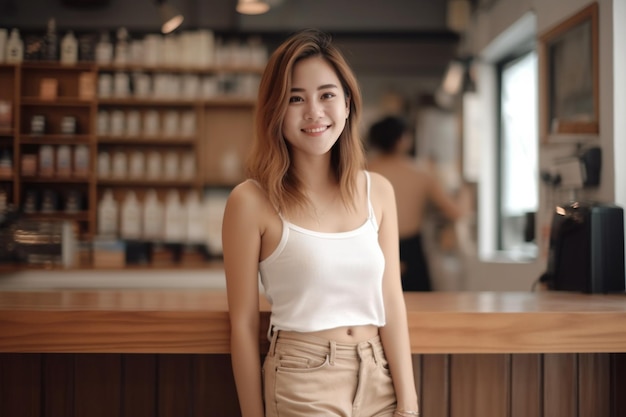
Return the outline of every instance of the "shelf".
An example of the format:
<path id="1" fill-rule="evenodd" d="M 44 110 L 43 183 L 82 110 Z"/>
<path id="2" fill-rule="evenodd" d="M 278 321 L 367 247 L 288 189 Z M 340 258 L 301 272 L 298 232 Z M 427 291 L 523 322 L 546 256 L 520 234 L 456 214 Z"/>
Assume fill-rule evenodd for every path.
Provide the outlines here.
<path id="1" fill-rule="evenodd" d="M 103 106 L 154 106 L 177 107 L 190 107 L 203 103 L 199 100 L 187 99 L 183 100 L 179 99 L 155 98 L 141 98 L 130 97 L 126 98 L 98 98 L 98 105 Z"/>
<path id="2" fill-rule="evenodd" d="M 21 100 L 21 105 L 26 106 L 38 106 L 61 107 L 91 107 L 94 101 L 90 100 L 81 99 L 77 97 L 58 97 L 54 100 L 50 100 L 42 99 L 38 97 L 23 97 Z"/>
<path id="3" fill-rule="evenodd" d="M 28 218 L 47 219 L 67 219 L 77 222 L 81 234 L 88 242 L 97 234 L 98 202 L 107 187 L 119 198 L 127 191 L 136 191 L 139 201 L 153 188 L 162 202 L 171 190 L 179 193 L 200 192 L 208 188 L 232 188 L 235 184 L 220 175 L 221 158 L 235 152 L 239 161 L 243 161 L 254 132 L 254 111 L 256 97 L 237 93 L 248 90 L 228 89 L 221 84 L 220 77 L 226 74 L 226 82 L 233 83 L 241 78 L 257 78 L 264 68 L 247 66 L 216 66 L 193 68 L 179 66 L 99 65 L 93 62 L 63 65 L 58 62 L 29 62 L 19 64 L 0 64 L 0 98 L 11 103 L 11 120 L 3 123 L 0 132 L 0 151 L 9 151 L 13 159 L 13 173 L 0 176 L 0 188 L 6 191 L 10 202 L 21 203 L 28 192 L 37 193 L 50 189 L 62 197 L 73 191 L 78 191 L 84 210 L 78 213 L 31 213 Z M 132 91 L 126 96 L 112 95 L 98 97 L 98 76 L 106 72 L 113 74 L 124 70 L 132 83 L 132 73 L 140 71 L 147 77 L 155 77 L 162 73 L 168 73 L 181 79 L 187 74 L 217 82 L 212 94 L 192 91 L 188 94 L 138 96 Z M 54 175 L 41 175 L 45 170 L 32 169 L 33 162 L 38 166 L 39 148 L 48 144 L 58 150 L 60 146 L 81 149 L 84 145 L 89 151 L 89 170 L 54 171 Z M 139 114 L 142 127 L 148 117 L 158 112 L 159 130 L 141 130 L 118 130 L 106 130 L 104 135 L 97 135 L 101 112 L 109 113 L 109 124 L 115 111 Z M 126 154 L 129 170 L 124 177 L 99 177 L 97 167 L 101 151 L 110 152 L 111 168 L 114 162 L 113 154 L 118 151 Z M 147 171 L 131 178 L 130 162 L 134 151 L 146 153 L 146 168 L 150 151 L 161 155 L 161 170 L 155 173 L 161 178 L 149 177 Z M 176 154 L 180 169 L 166 177 L 167 154 Z M 178 113 L 178 129 L 170 129 L 166 122 L 171 113 Z M 35 134 L 37 128 L 30 128 L 40 120 L 35 116 L 44 116 L 45 134 Z M 62 134 L 70 119 L 74 118 L 77 134 Z M 194 166 L 194 173 L 183 170 Z M 175 268 L 189 266 L 176 263 Z M 140 265 L 139 270 L 150 266 Z M 124 134 L 113 136 L 111 132 Z M 21 264 L 18 269 L 28 268 Z M 76 155 L 72 154 L 72 165 Z"/>
<path id="4" fill-rule="evenodd" d="M 166 146 L 174 146 L 178 145 L 183 146 L 190 146 L 195 145 L 195 137 L 175 138 L 171 138 L 161 137 L 157 138 L 153 137 L 130 137 L 126 136 L 118 137 L 102 136 L 98 138 L 98 144 L 115 145 L 143 145 Z"/>
<path id="5" fill-rule="evenodd" d="M 26 61 L 19 64 L 23 70 L 40 70 L 63 71 L 92 71 L 95 67 L 94 63 L 90 62 L 78 62 L 75 64 L 62 64 L 57 61 Z"/>
<path id="6" fill-rule="evenodd" d="M 91 179 L 88 177 L 70 177 L 72 176 L 64 177 L 60 177 L 56 176 L 52 177 L 44 177 L 38 176 L 30 177 L 22 176 L 21 181 L 25 183 L 88 183 Z"/>
<path id="7" fill-rule="evenodd" d="M 256 100 L 252 98 L 238 97 L 218 97 L 209 99 L 202 101 L 203 106 L 218 107 L 254 107 L 256 104 Z"/>
<path id="8" fill-rule="evenodd" d="M 244 180 L 243 178 L 237 181 L 229 181 L 217 179 L 203 182 L 202 186 L 206 188 L 217 189 L 227 190 L 229 191 L 233 188 L 238 184 Z"/>
<path id="9" fill-rule="evenodd" d="M 227 107 L 253 107 L 256 102 L 253 98 L 235 97 L 222 96 L 213 98 L 201 99 L 188 99 L 184 100 L 176 99 L 138 98 L 131 97 L 127 98 L 102 98 L 98 99 L 98 106 L 126 106 L 147 107 L 151 106 L 168 107 L 216 106 Z"/>
<path id="10" fill-rule="evenodd" d="M 264 66 L 218 66 L 196 67 L 168 66 L 156 66 L 134 65 L 97 65 L 96 70 L 102 72 L 137 72 L 158 73 L 156 72 L 169 73 L 187 73 L 208 74 L 231 73 L 250 73 L 261 74 L 264 70 Z"/>
<path id="11" fill-rule="evenodd" d="M 24 269 L 23 264 L 15 262 L 4 261 L 0 261 L 0 274 L 2 274 L 18 272 Z M 1 63 L 0 66 L 2 65 Z"/>
<path id="12" fill-rule="evenodd" d="M 80 134 L 76 135 L 52 134 L 38 135 L 24 134 L 20 136 L 20 144 L 51 144 L 55 145 L 62 144 L 87 144 L 91 142 L 93 137 L 92 135 L 84 135 Z"/>
<path id="13" fill-rule="evenodd" d="M 98 178 L 98 186 L 109 186 L 132 187 L 160 187 L 158 188 L 167 187 L 193 187 L 197 185 L 195 180 L 180 180 L 158 179 L 151 180 L 149 179 L 106 179 Z"/>
<path id="14" fill-rule="evenodd" d="M 42 212 L 30 213 L 24 213 L 24 216 L 29 219 L 46 220 L 67 220 L 86 221 L 90 221 L 89 217 L 90 213 L 87 211 L 72 212 L 68 212 L 58 211 L 59 212 L 40 213 Z"/>

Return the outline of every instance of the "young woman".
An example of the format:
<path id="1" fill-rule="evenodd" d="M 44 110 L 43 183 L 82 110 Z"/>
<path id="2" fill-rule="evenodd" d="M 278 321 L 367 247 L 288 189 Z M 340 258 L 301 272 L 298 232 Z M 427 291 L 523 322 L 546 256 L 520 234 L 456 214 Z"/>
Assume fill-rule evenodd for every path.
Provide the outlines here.
<path id="1" fill-rule="evenodd" d="M 311 29 L 294 34 L 272 53 L 260 83 L 256 117 L 256 135 L 248 168 L 249 179 L 234 188 L 228 200 L 223 221 L 223 247 L 231 327 L 231 348 L 232 362 L 242 417 L 356 416 L 397 417 L 418 415 L 418 405 L 413 373 L 405 306 L 400 280 L 396 207 L 392 186 L 381 175 L 366 173 L 364 151 L 357 130 L 361 99 L 357 81 L 342 55 L 326 34 Z M 259 346 L 259 276 L 272 307 L 269 334 L 271 344 L 261 369 Z"/>

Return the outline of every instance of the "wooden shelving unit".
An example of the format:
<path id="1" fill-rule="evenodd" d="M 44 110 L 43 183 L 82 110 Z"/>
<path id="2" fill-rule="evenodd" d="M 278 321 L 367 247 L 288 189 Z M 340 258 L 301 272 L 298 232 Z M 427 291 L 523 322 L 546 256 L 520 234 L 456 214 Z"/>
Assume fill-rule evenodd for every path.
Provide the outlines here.
<path id="1" fill-rule="evenodd" d="M 97 205 L 106 189 L 111 189 L 120 204 L 126 192 L 132 189 L 141 201 L 148 189 L 155 189 L 161 200 L 172 189 L 178 190 L 183 198 L 190 190 L 202 194 L 206 189 L 231 187 L 243 179 L 243 165 L 253 134 L 254 95 L 233 91 L 232 79 L 228 78 L 228 88 L 193 97 L 177 94 L 165 97 L 137 96 L 133 90 L 132 74 L 140 72 L 151 77 L 164 74 L 181 77 L 192 76 L 199 78 L 215 77 L 223 81 L 227 77 L 260 77 L 262 69 L 245 67 L 186 68 L 179 67 L 101 66 L 90 64 L 64 65 L 48 62 L 29 62 L 20 64 L 0 64 L 0 103 L 9 104 L 11 111 L 11 123 L 0 127 L 0 153 L 9 152 L 13 158 L 11 171 L 0 174 L 0 190 L 4 190 L 9 197 L 9 202 L 21 206 L 26 196 L 51 190 L 59 196 L 58 210 L 53 213 L 30 212 L 29 217 L 40 219 L 58 219 L 75 221 L 79 226 L 79 239 L 89 241 L 97 235 Z M 131 153 L 141 152 L 176 153 L 181 156 L 181 162 L 190 160 L 182 157 L 192 155 L 195 167 L 191 178 L 139 178 L 99 175 L 98 158 L 100 152 L 127 152 L 129 164 Z M 56 150 L 62 146 L 74 149 L 79 146 L 86 146 L 89 151 L 88 173 L 79 176 L 72 172 L 68 175 L 42 175 L 39 157 L 40 148 L 49 144 Z M 131 112 L 139 115 L 142 125 L 147 112 L 157 113 L 161 124 L 156 134 L 99 131 L 99 115 L 103 112 L 122 112 L 126 116 Z M 122 96 L 111 95 L 99 96 L 99 77 L 109 73 L 113 79 L 118 73 L 126 73 L 131 84 L 128 95 Z M 165 132 L 162 126 L 167 115 L 177 113 L 181 124 L 184 115 L 194 120 L 191 129 L 187 121 L 187 131 Z M 84 206 L 77 212 L 67 212 L 63 206 L 63 200 L 68 192 L 80 192 Z M 25 158 L 37 158 L 36 172 L 26 172 L 22 166 Z M 68 118 L 74 119 L 76 128 L 74 134 L 68 134 L 62 126 Z M 33 125 L 34 119 L 45 118 L 45 129 L 37 132 Z"/>

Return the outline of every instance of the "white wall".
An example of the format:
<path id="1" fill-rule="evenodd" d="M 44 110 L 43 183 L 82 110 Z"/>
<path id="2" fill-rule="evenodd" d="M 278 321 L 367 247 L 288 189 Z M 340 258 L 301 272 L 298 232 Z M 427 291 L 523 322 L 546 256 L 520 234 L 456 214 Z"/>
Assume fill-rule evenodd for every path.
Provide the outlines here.
<path id="1" fill-rule="evenodd" d="M 613 95 L 613 114 L 618 115 L 626 115 L 626 24 L 626 0 L 613 0 L 613 10 L 612 21 L 614 37 L 613 38 L 612 56 L 613 62 L 613 87 L 611 91 Z M 614 156 L 613 160 L 615 168 L 615 200 L 618 205 L 626 208 L 626 164 L 623 162 L 626 161 L 626 117 L 614 117 L 613 122 L 614 148 Z"/>
<path id="2" fill-rule="evenodd" d="M 626 135 L 625 117 L 614 120 L 613 114 L 626 114 L 625 65 L 625 28 L 613 22 L 626 22 L 626 0 L 599 0 L 599 65 L 600 135 L 594 143 L 601 147 L 604 154 L 601 185 L 595 190 L 588 191 L 577 197 L 624 205 L 626 201 L 626 168 L 614 162 L 626 156 L 626 146 L 617 139 Z M 530 14 L 534 14 L 536 35 L 542 33 L 593 2 L 588 0 L 499 0 L 489 9 L 480 11 L 473 18 L 463 48 L 474 55 L 484 57 L 487 65 L 503 53 L 503 49 L 521 35 L 515 28 Z M 537 223 L 537 235 L 539 239 L 540 255 L 536 261 L 524 263 L 509 262 L 505 260 L 485 261 L 472 257 L 466 260 L 467 274 L 465 290 L 528 290 L 546 267 L 547 240 L 553 205 L 568 198 L 564 193 L 552 194 L 542 185 Z M 479 222 L 486 223 L 495 214 L 490 208 L 492 203 L 494 168 L 487 161 L 482 160 L 483 173 L 479 185 Z M 540 144 L 540 170 L 550 166 L 556 156 L 574 154 L 574 144 Z M 483 122 L 494 123 L 488 115 L 494 115 L 494 91 L 479 91 L 483 114 L 487 115 Z M 494 155 L 495 129 L 483 129 L 481 155 Z"/>

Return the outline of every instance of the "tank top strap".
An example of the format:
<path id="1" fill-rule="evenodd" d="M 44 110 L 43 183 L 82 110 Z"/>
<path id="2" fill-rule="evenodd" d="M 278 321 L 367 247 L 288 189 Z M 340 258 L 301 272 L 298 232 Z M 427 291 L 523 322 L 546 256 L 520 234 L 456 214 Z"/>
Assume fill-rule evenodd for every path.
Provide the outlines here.
<path id="1" fill-rule="evenodd" d="M 374 212 L 373 206 L 371 200 L 371 180 L 370 173 L 366 170 L 365 169 L 366 180 L 366 184 L 368 208 L 368 220 L 371 221 L 375 228 L 375 230 L 378 230 L 378 225 Z"/>

